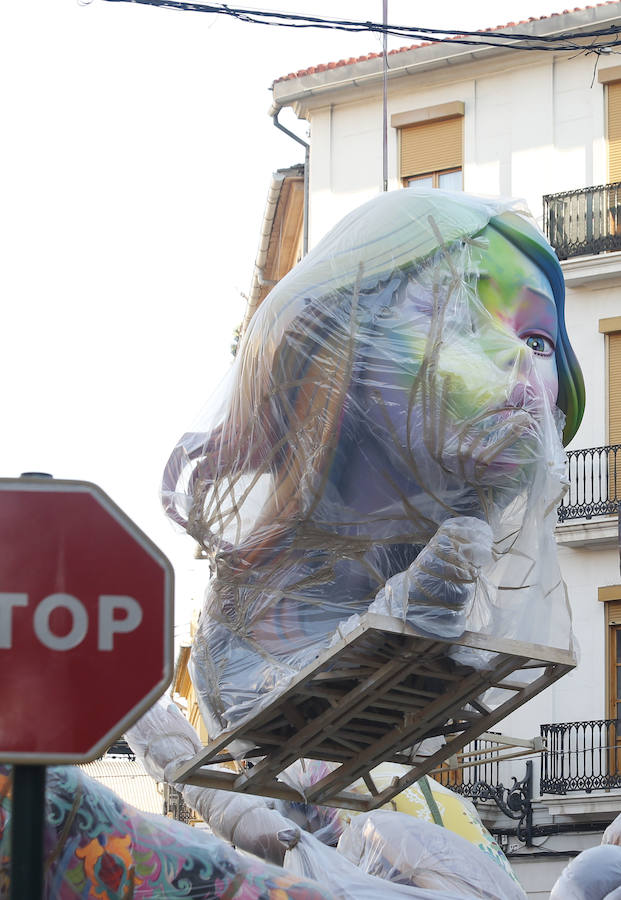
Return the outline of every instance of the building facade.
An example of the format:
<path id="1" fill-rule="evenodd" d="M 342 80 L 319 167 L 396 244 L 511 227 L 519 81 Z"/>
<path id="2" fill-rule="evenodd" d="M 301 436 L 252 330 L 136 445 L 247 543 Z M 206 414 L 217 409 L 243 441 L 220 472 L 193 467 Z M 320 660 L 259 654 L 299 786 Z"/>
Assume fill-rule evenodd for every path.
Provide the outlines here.
<path id="1" fill-rule="evenodd" d="M 621 499 L 621 68 L 614 53 L 591 54 L 585 32 L 621 24 L 621 1 L 512 25 L 502 31 L 516 36 L 516 46 L 470 47 L 451 41 L 408 48 L 388 54 L 387 155 L 389 190 L 422 184 L 486 195 L 524 198 L 561 259 L 567 287 L 567 328 L 585 376 L 587 404 L 583 423 L 568 449 L 570 487 L 560 509 L 557 537 L 563 575 L 567 584 L 579 650 L 578 668 L 502 722 L 498 729 L 521 740 L 510 760 L 498 763 L 496 756 L 447 775 L 461 791 L 489 799 L 479 801 L 488 823 L 499 835 L 530 897 L 545 897 L 571 855 L 600 841 L 602 831 L 621 810 L 621 577 L 619 569 L 618 504 Z M 306 214 L 311 247 L 345 214 L 382 190 L 383 59 L 379 53 L 368 57 L 320 66 L 278 79 L 273 86 L 273 115 L 288 106 L 310 127 Z M 557 52 L 517 49 L 524 36 L 551 36 L 571 33 L 580 50 Z"/>

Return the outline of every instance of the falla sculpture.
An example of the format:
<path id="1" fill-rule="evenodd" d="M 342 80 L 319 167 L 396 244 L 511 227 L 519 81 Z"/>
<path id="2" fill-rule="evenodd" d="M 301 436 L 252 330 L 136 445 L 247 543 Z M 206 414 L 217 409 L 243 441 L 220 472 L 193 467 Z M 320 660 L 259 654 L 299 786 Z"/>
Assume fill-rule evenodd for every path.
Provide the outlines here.
<path id="1" fill-rule="evenodd" d="M 204 412 L 195 431 L 182 435 L 164 474 L 163 499 L 167 514 L 196 538 L 213 571 L 190 661 L 192 678 L 211 738 L 264 705 L 354 618 L 367 610 L 400 616 L 426 635 L 456 638 L 466 629 L 566 648 L 571 646 L 570 613 L 556 558 L 553 528 L 564 475 L 564 446 L 576 432 L 584 409 L 583 378 L 564 325 L 564 282 L 557 257 L 526 210 L 511 201 L 481 199 L 460 193 L 408 189 L 382 194 L 348 215 L 272 290 L 251 321 L 229 375 Z"/>

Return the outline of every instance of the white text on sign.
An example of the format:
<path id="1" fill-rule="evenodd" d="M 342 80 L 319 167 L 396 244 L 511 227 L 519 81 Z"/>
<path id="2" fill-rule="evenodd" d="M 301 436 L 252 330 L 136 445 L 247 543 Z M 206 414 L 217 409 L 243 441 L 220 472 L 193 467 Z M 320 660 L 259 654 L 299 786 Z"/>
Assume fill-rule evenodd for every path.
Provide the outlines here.
<path id="1" fill-rule="evenodd" d="M 36 637 L 45 646 L 52 650 L 63 651 L 71 650 L 81 644 L 88 632 L 89 624 L 89 614 L 84 604 L 75 596 L 64 593 L 54 593 L 42 599 L 35 607 L 33 618 L 33 626 Z M 100 595 L 98 599 L 97 612 L 97 649 L 101 651 L 114 651 L 114 637 L 118 634 L 127 634 L 135 630 L 142 622 L 142 608 L 134 598 L 123 595 Z M 13 615 L 15 609 L 27 608 L 29 604 L 29 597 L 27 593 L 0 593 L 0 649 L 13 649 Z M 68 612 L 71 618 L 71 629 L 62 636 L 54 633 L 49 622 L 53 612 L 60 608 Z"/>

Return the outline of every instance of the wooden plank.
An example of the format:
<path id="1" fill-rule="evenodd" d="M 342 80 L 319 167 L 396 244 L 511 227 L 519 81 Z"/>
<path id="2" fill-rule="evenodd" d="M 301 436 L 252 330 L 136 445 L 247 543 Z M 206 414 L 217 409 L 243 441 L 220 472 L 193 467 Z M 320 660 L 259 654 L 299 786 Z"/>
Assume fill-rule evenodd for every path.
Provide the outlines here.
<path id="1" fill-rule="evenodd" d="M 197 786 L 231 791 L 233 782 L 227 777 L 229 773 L 207 768 L 198 770 L 187 778 L 185 783 Z M 274 782 L 265 786 L 261 795 L 280 799 L 289 800 L 298 803 L 305 802 L 303 795 L 289 785 L 282 782 Z"/>
<path id="2" fill-rule="evenodd" d="M 438 638 L 433 640 L 437 645 L 464 646 L 483 650 L 520 656 L 526 660 L 542 660 L 544 664 L 551 662 L 557 662 L 575 666 L 576 662 L 575 656 L 569 651 L 537 644 L 530 643 L 473 632 L 466 631 L 459 639 L 455 640 Z M 361 619 L 361 624 L 369 627 L 415 637 L 420 637 L 419 633 L 410 625 L 394 618 L 376 614 L 367 613 Z"/>
<path id="3" fill-rule="evenodd" d="M 329 739 L 331 742 L 335 742 L 355 753 L 358 753 L 364 745 L 368 745 L 374 743 L 372 738 L 365 740 L 353 734 L 356 740 L 348 740 L 347 735 L 349 733 L 341 729 L 336 735 L 332 735 Z M 321 752 L 321 748 L 325 747 L 325 742 L 321 741 L 318 746 L 317 752 Z"/>
<path id="4" fill-rule="evenodd" d="M 387 695 L 387 699 L 393 698 L 397 701 L 403 702 L 405 700 L 410 696 L 415 697 L 420 697 L 433 698 L 437 696 L 438 690 L 432 691 L 419 687 L 408 687 L 404 685 L 396 685 L 391 691 L 389 695 Z M 400 694 L 404 696 L 399 697 Z"/>
<path id="5" fill-rule="evenodd" d="M 323 778 L 307 791 L 308 802 L 324 803 L 324 798 L 334 789 L 346 788 L 366 771 L 381 762 L 383 752 L 389 752 L 394 747 L 403 746 L 407 743 L 415 743 L 424 737 L 424 724 L 435 725 L 435 717 L 445 718 L 452 701 L 460 705 L 471 695 L 476 695 L 488 686 L 491 679 L 502 677 L 515 669 L 519 664 L 519 660 L 513 657 L 502 657 L 502 661 L 494 671 L 475 672 L 463 681 L 459 691 L 450 697 L 443 695 L 430 704 L 420 716 L 411 725 L 407 722 L 391 731 L 381 740 L 376 743 L 371 751 L 364 753 Z"/>
<path id="6" fill-rule="evenodd" d="M 409 668 L 409 672 L 415 675 L 419 675 L 426 678 L 432 678 L 437 679 L 451 683 L 461 680 L 462 675 L 450 672 L 443 669 L 424 666 L 419 664 L 418 666 L 413 666 Z"/>
<path id="7" fill-rule="evenodd" d="M 526 687 L 528 683 L 524 682 L 520 682 L 512 681 L 513 682 L 496 683 L 496 682 L 491 685 L 493 687 L 502 690 L 518 691 L 522 691 Z"/>
<path id="8" fill-rule="evenodd" d="M 393 725 L 394 721 L 394 716 L 391 716 L 378 713 L 374 711 L 364 710 L 364 718 L 366 721 Z"/>
<path id="9" fill-rule="evenodd" d="M 374 709 L 394 710 L 395 714 L 392 722 L 400 720 L 406 709 L 423 708 L 425 705 L 422 696 L 416 704 L 412 698 L 406 703 L 397 701 L 393 701 L 388 698 L 380 697 L 373 700 L 372 705 Z M 432 697 L 437 696 L 433 693 Z"/>
<path id="10" fill-rule="evenodd" d="M 364 782 L 369 790 L 370 794 L 375 797 L 379 792 L 370 774 L 368 773 L 363 776 Z"/>
<path id="11" fill-rule="evenodd" d="M 313 683 L 320 683 L 326 681 L 341 680 L 350 680 L 355 678 L 364 677 L 371 674 L 375 670 L 374 667 L 363 666 L 358 669 L 352 665 L 352 669 L 347 669 L 329 670 L 324 672 L 320 672 L 315 675 L 313 679 Z"/>

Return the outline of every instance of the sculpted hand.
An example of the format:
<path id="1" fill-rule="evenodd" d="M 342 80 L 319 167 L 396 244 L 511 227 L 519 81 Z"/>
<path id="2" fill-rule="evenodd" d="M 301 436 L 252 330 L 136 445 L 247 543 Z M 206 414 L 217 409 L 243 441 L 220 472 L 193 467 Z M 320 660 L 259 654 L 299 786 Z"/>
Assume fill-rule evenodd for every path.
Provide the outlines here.
<path id="1" fill-rule="evenodd" d="M 492 531 L 487 523 L 473 517 L 462 516 L 446 520 L 408 569 L 390 578 L 369 607 L 369 611 L 402 617 L 418 629 L 433 636 L 455 638 L 461 635 L 466 627 L 466 619 L 473 602 L 481 569 L 492 560 Z"/>

